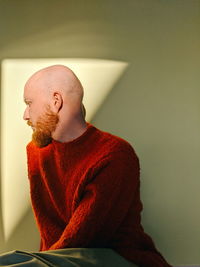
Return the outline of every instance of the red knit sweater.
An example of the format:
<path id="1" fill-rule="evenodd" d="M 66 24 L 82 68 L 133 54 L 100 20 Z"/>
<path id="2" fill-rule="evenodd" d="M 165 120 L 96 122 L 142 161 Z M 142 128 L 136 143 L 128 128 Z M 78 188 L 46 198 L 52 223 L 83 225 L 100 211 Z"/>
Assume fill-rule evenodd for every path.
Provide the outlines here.
<path id="1" fill-rule="evenodd" d="M 118 137 L 102 131 L 98 129 L 91 124 L 87 123 L 87 130 L 80 136 L 74 140 L 69 142 L 63 143 L 53 140 L 47 147 L 39 148 L 31 142 L 27 145 L 28 164 L 28 168 L 32 206 L 41 237 L 40 251 L 50 250 L 54 249 L 83 247 L 92 248 L 112 248 L 128 260 L 133 262 L 143 267 L 165 267 L 169 266 L 164 259 L 156 249 L 150 237 L 144 233 L 141 223 L 141 219 L 140 215 L 142 208 L 139 191 L 139 164 L 138 159 L 133 149 L 129 143 Z"/>

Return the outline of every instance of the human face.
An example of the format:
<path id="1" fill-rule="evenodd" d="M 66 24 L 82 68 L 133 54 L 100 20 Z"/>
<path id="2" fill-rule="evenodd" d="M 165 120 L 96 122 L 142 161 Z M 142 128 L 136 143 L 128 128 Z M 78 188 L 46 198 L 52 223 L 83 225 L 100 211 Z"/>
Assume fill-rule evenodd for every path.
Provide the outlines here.
<path id="1" fill-rule="evenodd" d="M 36 95 L 35 96 L 29 95 L 25 96 L 24 94 L 24 101 L 26 105 L 26 106 L 23 117 L 24 120 L 31 122 L 33 130 L 36 124 L 39 117 L 44 114 L 44 109 L 45 103 L 42 98 L 41 98 Z"/>
<path id="2" fill-rule="evenodd" d="M 41 147 L 47 146 L 52 140 L 52 132 L 54 132 L 56 128 L 58 121 L 59 121 L 58 116 L 56 113 L 52 112 L 50 108 L 47 106 L 45 114 L 39 118 L 35 125 L 33 135 L 32 133 L 32 138 L 33 144 L 34 142 L 36 146 Z M 30 121 L 26 121 L 29 126 L 33 126 L 31 122 Z"/>
<path id="3" fill-rule="evenodd" d="M 24 120 L 26 120 L 28 125 L 32 127 L 33 131 L 32 140 L 38 147 L 43 147 L 47 145 L 51 142 L 52 138 L 51 137 L 53 131 L 55 131 L 57 123 L 58 123 L 58 115 L 51 110 L 49 105 L 47 103 L 47 99 L 42 95 L 38 93 L 39 94 L 31 94 L 31 90 L 29 90 L 25 89 L 24 96 L 24 100 L 27 106 L 24 112 L 24 117 L 23 115 Z"/>

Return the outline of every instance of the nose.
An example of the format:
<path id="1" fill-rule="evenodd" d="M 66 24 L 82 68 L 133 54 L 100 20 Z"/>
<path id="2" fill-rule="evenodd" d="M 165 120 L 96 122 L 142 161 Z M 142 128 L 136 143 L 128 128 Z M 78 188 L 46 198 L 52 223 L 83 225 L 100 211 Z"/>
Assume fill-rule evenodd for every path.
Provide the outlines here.
<path id="1" fill-rule="evenodd" d="M 24 120 L 29 120 L 30 119 L 29 112 L 29 107 L 27 106 L 24 112 L 23 117 Z"/>

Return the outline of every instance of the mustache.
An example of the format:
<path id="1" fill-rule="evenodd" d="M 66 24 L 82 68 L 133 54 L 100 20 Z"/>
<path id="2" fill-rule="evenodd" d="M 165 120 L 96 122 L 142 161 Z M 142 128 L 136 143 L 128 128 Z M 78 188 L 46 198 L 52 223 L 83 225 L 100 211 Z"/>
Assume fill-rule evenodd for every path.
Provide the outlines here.
<path id="1" fill-rule="evenodd" d="M 31 121 L 29 119 L 27 122 L 27 125 L 33 127 L 33 125 Z"/>

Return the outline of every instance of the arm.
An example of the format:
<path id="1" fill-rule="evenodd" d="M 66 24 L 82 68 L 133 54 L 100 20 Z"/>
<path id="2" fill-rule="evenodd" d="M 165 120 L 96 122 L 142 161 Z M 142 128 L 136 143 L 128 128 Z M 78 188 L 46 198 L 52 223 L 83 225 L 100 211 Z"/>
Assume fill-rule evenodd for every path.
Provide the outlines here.
<path id="1" fill-rule="evenodd" d="M 101 233 L 105 242 L 111 238 L 121 224 L 124 223 L 127 213 L 130 212 L 134 214 L 133 223 L 133 227 L 135 230 L 135 238 L 131 237 L 129 245 L 121 246 L 114 249 L 119 252 L 119 254 L 133 262 L 142 266 L 171 267 L 157 250 L 150 236 L 144 233 L 143 229 L 140 223 L 140 213 L 142 209 L 142 205 L 140 201 L 139 184 L 139 162 L 137 156 L 132 152 L 120 151 L 118 152 L 112 153 L 101 161 L 99 163 L 95 168 L 93 174 L 92 179 L 85 187 L 83 198 L 75 210 L 69 222 L 58 241 L 49 248 L 53 250 L 62 248 L 85 247 L 92 247 L 96 239 L 98 239 Z"/>
<path id="2" fill-rule="evenodd" d="M 134 195 L 139 183 L 139 164 L 136 155 L 130 152 L 122 151 L 111 153 L 109 156 L 100 161 L 94 169 L 92 180 L 85 186 L 85 188 L 83 197 L 58 241 L 49 248 L 52 249 L 57 249 L 65 247 L 87 247 L 95 238 L 98 233 L 102 228 L 106 228 L 108 224 L 113 226 L 109 230 L 109 235 L 112 236 L 112 235 L 121 223 L 127 212 L 134 197 Z"/>

